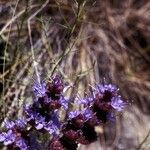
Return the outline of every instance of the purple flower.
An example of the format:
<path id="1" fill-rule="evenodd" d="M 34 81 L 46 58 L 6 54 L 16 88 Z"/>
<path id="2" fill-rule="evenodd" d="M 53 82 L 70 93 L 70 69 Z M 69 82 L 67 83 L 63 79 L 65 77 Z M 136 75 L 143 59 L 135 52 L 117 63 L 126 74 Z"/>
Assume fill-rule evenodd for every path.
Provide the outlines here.
<path id="1" fill-rule="evenodd" d="M 4 122 L 4 127 L 7 129 L 12 129 L 15 125 L 16 124 L 12 121 L 8 121 L 8 120 Z"/>
<path id="2" fill-rule="evenodd" d="M 52 120 L 50 120 L 44 127 L 45 130 L 48 131 L 49 134 L 54 136 L 59 135 L 59 129 L 58 128 Z"/>
<path id="3" fill-rule="evenodd" d="M 101 93 L 104 94 L 106 90 L 107 91 L 112 92 L 117 92 L 118 90 L 116 86 L 111 84 L 104 84 L 106 85 L 99 84 L 101 85 L 97 85 L 96 90 L 95 88 L 96 91 Z"/>
<path id="4" fill-rule="evenodd" d="M 22 130 L 19 129 L 25 129 L 26 125 L 26 123 L 25 119 L 19 119 L 14 122 L 13 121 L 9 121 L 5 122 L 5 126 L 7 130 L 6 132 L 2 132 L 0 135 L 0 142 L 1 142 L 5 143 L 3 144 L 7 146 L 11 145 L 13 148 L 13 146 L 15 147 L 19 147 L 20 149 L 21 150 L 25 150 L 27 149 L 27 145 L 25 143 L 24 139 L 22 137 Z"/>
<path id="5" fill-rule="evenodd" d="M 70 123 L 67 124 L 67 128 L 70 128 L 68 129 L 72 128 L 73 125 L 73 129 L 77 130 L 75 129 L 81 129 L 84 125 L 86 121 L 91 121 L 91 117 L 92 118 L 94 117 L 95 119 L 93 112 L 89 108 L 85 108 L 85 109 L 78 111 L 80 110 L 76 111 L 73 111 L 69 112 L 68 116 L 69 120 Z"/>
<path id="6" fill-rule="evenodd" d="M 59 101 L 62 107 L 66 110 L 68 109 L 68 105 L 69 99 L 65 98 L 64 96 L 60 96 L 60 97 Z"/>
<path id="7" fill-rule="evenodd" d="M 110 102 L 112 97 L 116 95 L 117 95 L 118 89 L 116 88 L 117 87 L 111 84 L 106 85 L 108 84 L 105 85 L 99 84 L 101 85 L 97 85 L 95 89 L 94 87 L 92 93 L 94 99 L 95 99 L 106 102 Z"/>
<path id="8" fill-rule="evenodd" d="M 51 97 L 53 99 L 57 99 L 62 92 L 63 92 L 64 86 L 64 85 L 61 79 L 57 74 L 56 76 L 52 77 L 52 79 L 49 83 L 48 81 L 47 87 L 47 91 L 48 97 Z"/>
<path id="9" fill-rule="evenodd" d="M 0 142 L 2 142 L 6 139 L 5 138 L 6 133 L 2 132 L 0 135 Z"/>
<path id="10" fill-rule="evenodd" d="M 59 118 L 58 111 L 54 111 L 51 115 L 51 119 L 55 125 L 59 128 L 61 127 L 61 122 L 60 124 Z"/>
<path id="11" fill-rule="evenodd" d="M 28 106 L 26 105 L 24 108 L 24 114 L 25 112 L 27 122 L 34 121 L 35 118 L 38 114 L 35 110 L 34 111 L 32 105 Z"/>
<path id="12" fill-rule="evenodd" d="M 47 105 L 53 100 L 50 98 L 46 95 L 47 96 L 43 97 L 43 101 L 41 101 L 42 104 L 42 102 L 46 105 Z"/>
<path id="13" fill-rule="evenodd" d="M 46 124 L 45 121 L 45 117 L 43 117 L 39 115 L 38 114 L 35 118 L 35 128 L 38 130 L 42 129 L 45 125 Z"/>
<path id="14" fill-rule="evenodd" d="M 82 115 L 83 116 L 85 120 L 87 120 L 91 118 L 92 118 L 93 114 L 92 110 L 88 109 L 90 108 L 85 108 L 85 109 L 78 111 L 80 110 L 74 111 L 69 112 L 69 116 L 68 114 L 69 119 L 71 119 L 75 118 L 80 115 Z"/>
<path id="15" fill-rule="evenodd" d="M 125 107 L 126 103 L 122 101 L 120 95 L 119 96 L 118 91 L 119 89 L 115 86 L 111 84 L 107 84 L 109 85 L 97 85 L 96 89 L 93 90 L 93 96 L 95 100 L 94 104 L 95 103 L 98 103 L 96 104 L 101 105 L 103 102 L 103 106 L 111 104 L 112 107 L 118 111 L 124 110 L 122 109 Z"/>
<path id="16" fill-rule="evenodd" d="M 13 149 L 16 148 L 21 150 L 34 149 L 41 149 L 42 143 L 38 143 L 37 135 L 35 131 L 45 133 L 49 133 L 51 141 L 49 147 L 52 150 L 56 149 L 58 150 L 65 149 L 69 150 L 70 149 L 76 150 L 78 146 L 78 143 L 85 144 L 89 144 L 97 139 L 97 134 L 95 131 L 95 127 L 101 123 L 106 123 L 106 122 L 115 118 L 115 111 L 122 111 L 127 104 L 123 101 L 118 93 L 117 87 L 111 84 L 100 84 L 93 87 L 90 94 L 82 98 L 77 96 L 75 100 L 75 104 L 79 105 L 78 109 L 68 112 L 69 99 L 64 96 L 65 89 L 64 88 L 64 84 L 59 76 L 53 76 L 47 84 L 43 82 L 34 84 L 33 89 L 35 95 L 35 99 L 32 104 L 24 107 L 25 118 L 12 121 L 5 121 L 6 132 L 2 132 L 0 135 L 0 142 L 4 142 L 4 145 L 8 146 Z M 61 106 L 67 115 L 63 118 L 65 119 L 60 121 L 60 110 Z M 28 122 L 30 126 L 26 126 Z M 44 144 L 47 145 L 47 143 Z"/>
<path id="17" fill-rule="evenodd" d="M 20 150 L 27 150 L 28 148 L 28 147 L 25 140 L 21 138 L 22 139 L 17 140 L 15 143 L 16 146 L 20 148 Z"/>
<path id="18" fill-rule="evenodd" d="M 115 96 L 117 97 L 113 97 L 111 101 L 111 106 L 118 111 L 122 111 L 125 107 L 127 104 L 128 103 L 126 103 L 122 100 L 120 96 Z"/>
<path id="19" fill-rule="evenodd" d="M 77 99 L 75 100 L 75 104 L 79 105 L 83 105 L 82 104 L 86 107 L 86 106 L 90 106 L 94 100 L 92 97 L 88 96 L 85 97 L 81 99 Z"/>
<path id="20" fill-rule="evenodd" d="M 94 113 L 93 115 L 92 109 L 91 111 L 89 108 L 87 108 L 83 110 L 83 114 L 86 120 L 87 120 L 93 117 Z"/>
<path id="21" fill-rule="evenodd" d="M 72 119 L 76 117 L 80 114 L 81 114 L 81 111 L 77 110 L 78 111 L 73 111 L 69 112 L 68 116 L 70 120 L 71 119 Z"/>
<path id="22" fill-rule="evenodd" d="M 0 134 L 0 142 L 3 142 L 5 146 L 6 145 L 9 145 L 13 143 L 14 142 L 15 142 L 16 135 L 14 134 L 12 130 L 8 130 L 6 133 L 4 132 Z"/>
<path id="23" fill-rule="evenodd" d="M 15 121 L 7 121 L 9 120 L 5 121 L 4 126 L 6 129 L 10 129 L 19 128 L 20 129 L 25 128 L 25 127 L 27 123 L 25 119 L 18 119 Z"/>
<path id="24" fill-rule="evenodd" d="M 56 87 L 63 86 L 63 83 L 59 75 L 55 75 L 57 76 L 52 77 L 52 82 L 54 84 L 52 85 Z"/>
<path id="25" fill-rule="evenodd" d="M 38 83 L 34 84 L 32 88 L 33 88 L 33 91 L 35 95 L 37 98 L 45 96 L 46 90 L 46 85 L 43 81 L 42 83 Z"/>
<path id="26" fill-rule="evenodd" d="M 25 119 L 17 119 L 15 122 L 15 126 L 19 128 L 25 128 L 27 124 L 27 123 Z"/>

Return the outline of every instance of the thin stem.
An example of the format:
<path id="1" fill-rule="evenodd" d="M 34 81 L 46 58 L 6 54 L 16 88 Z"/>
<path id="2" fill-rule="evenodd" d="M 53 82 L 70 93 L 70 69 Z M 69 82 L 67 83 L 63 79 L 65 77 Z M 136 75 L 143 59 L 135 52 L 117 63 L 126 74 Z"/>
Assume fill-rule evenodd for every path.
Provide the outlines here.
<path id="1" fill-rule="evenodd" d="M 33 18 L 40 12 L 42 11 L 45 6 L 46 8 L 47 3 L 48 5 L 49 0 L 47 0 L 41 7 L 40 9 L 39 9 L 31 16 L 30 17 L 28 20 L 28 30 L 31 47 L 31 50 L 33 62 L 33 67 L 34 67 L 37 78 L 37 79 L 40 85 L 40 77 L 38 72 L 37 63 L 35 60 L 35 56 L 34 51 L 32 38 L 31 34 L 31 30 L 30 23 Z"/>

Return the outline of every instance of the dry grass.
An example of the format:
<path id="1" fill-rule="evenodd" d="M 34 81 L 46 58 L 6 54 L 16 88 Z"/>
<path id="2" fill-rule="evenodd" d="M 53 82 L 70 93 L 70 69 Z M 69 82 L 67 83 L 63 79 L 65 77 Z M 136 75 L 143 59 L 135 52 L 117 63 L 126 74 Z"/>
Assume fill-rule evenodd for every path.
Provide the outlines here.
<path id="1" fill-rule="evenodd" d="M 75 0 L 49 0 L 51 1 L 33 0 L 24 1 L 18 0 L 12 1 L 4 0 L 0 2 L 0 60 L 0 84 L 3 88 L 1 90 L 1 123 L 4 115 L 10 118 L 17 110 L 19 115 L 21 115 L 21 109 L 22 104 L 30 101 L 31 97 L 30 87 L 32 78 L 36 73 L 45 78 L 56 72 L 60 74 L 70 83 L 78 87 L 70 94 L 75 94 L 76 91 L 83 96 L 85 88 L 87 90 L 88 84 L 93 84 L 96 82 L 103 82 L 105 77 L 105 82 L 111 82 L 117 84 L 124 98 L 128 100 L 131 105 L 118 119 L 117 123 L 105 128 L 104 132 L 100 133 L 100 141 L 101 149 L 136 149 L 144 139 L 150 129 L 149 121 L 150 109 L 150 72 L 149 68 L 150 62 L 150 2 L 147 0 L 134 0 L 124 1 L 114 0 L 113 2 L 108 0 L 104 1 L 97 0 L 93 1 L 88 0 L 75 2 Z M 150 142 L 146 139 L 140 147 L 146 149 L 150 148 Z M 110 133 L 113 136 L 109 137 Z M 93 148 L 89 147 L 90 150 Z"/>

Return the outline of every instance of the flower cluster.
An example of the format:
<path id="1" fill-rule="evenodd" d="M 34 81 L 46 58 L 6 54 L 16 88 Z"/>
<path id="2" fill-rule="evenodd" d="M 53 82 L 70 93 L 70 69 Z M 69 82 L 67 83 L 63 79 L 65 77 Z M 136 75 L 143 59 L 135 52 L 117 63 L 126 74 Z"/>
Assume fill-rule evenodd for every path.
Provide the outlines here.
<path id="1" fill-rule="evenodd" d="M 5 125 L 4 125 L 6 129 L 6 131 L 1 133 L 0 136 L 0 142 L 3 142 L 5 146 L 11 147 L 11 149 L 19 148 L 23 150 L 26 150 L 27 148 L 28 137 L 26 131 L 27 133 L 26 128 L 27 123 L 26 121 L 22 119 L 19 119 L 14 122 L 12 121 L 5 121 Z"/>
<path id="2" fill-rule="evenodd" d="M 98 85 L 94 88 L 92 88 L 91 94 L 88 95 L 82 99 L 79 99 L 74 102 L 77 104 L 83 106 L 83 110 L 77 110 L 69 112 L 67 121 L 63 126 L 62 130 L 63 136 L 56 138 L 51 141 L 50 149 L 53 150 L 57 150 L 61 149 L 68 150 L 70 149 L 75 150 L 77 149 L 78 143 L 86 145 L 91 143 L 97 140 L 97 135 L 95 131 L 95 126 L 106 123 L 106 122 L 116 118 L 115 117 L 114 112 L 116 111 L 120 111 L 125 107 L 126 103 L 122 101 L 121 97 L 118 94 L 118 90 L 114 85 L 108 84 L 104 84 L 106 85 Z"/>
<path id="3" fill-rule="evenodd" d="M 37 131 L 41 133 L 50 135 L 49 144 L 47 148 L 49 150 L 76 150 L 79 143 L 86 145 L 91 143 L 97 140 L 97 135 L 95 131 L 95 126 L 106 123 L 114 118 L 115 120 L 114 113 L 117 111 L 122 111 L 126 104 L 121 98 L 118 94 L 118 89 L 114 85 L 108 84 L 97 85 L 91 89 L 91 92 L 82 99 L 75 99 L 74 104 L 80 106 L 79 109 L 69 111 L 68 106 L 69 102 L 70 104 L 69 98 L 64 97 L 64 91 L 65 85 L 59 76 L 56 76 L 51 78 L 48 82 L 37 83 L 33 85 L 34 97 L 33 104 L 24 106 L 24 119 L 20 119 L 15 121 L 6 122 L 5 125 L 6 131 L 0 134 L 0 142 L 3 142 L 8 148 L 15 149 L 26 150 L 31 149 L 32 145 L 33 145 L 30 132 Z M 63 121 L 60 117 L 61 110 L 67 111 Z M 37 144 L 34 148 L 36 149 Z"/>

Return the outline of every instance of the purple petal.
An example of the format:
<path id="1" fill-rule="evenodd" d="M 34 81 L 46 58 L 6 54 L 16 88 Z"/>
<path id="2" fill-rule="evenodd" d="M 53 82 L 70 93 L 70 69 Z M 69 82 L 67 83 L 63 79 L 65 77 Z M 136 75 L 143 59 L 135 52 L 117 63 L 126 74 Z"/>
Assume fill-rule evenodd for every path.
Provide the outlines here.
<path id="1" fill-rule="evenodd" d="M 28 147 L 27 146 L 25 140 L 21 139 L 17 140 L 15 144 L 17 144 L 15 145 L 21 149 L 19 150 L 27 150 Z"/>
<path id="2" fill-rule="evenodd" d="M 66 97 L 61 96 L 59 101 L 61 105 L 62 105 L 65 110 L 69 109 L 68 108 L 68 103 L 69 99 L 65 98 Z"/>
<path id="3" fill-rule="evenodd" d="M 38 115 L 36 111 L 33 111 L 31 106 L 27 106 L 27 105 L 24 107 L 24 111 L 26 115 L 26 121 L 28 122 L 35 119 L 36 116 Z"/>
<path id="4" fill-rule="evenodd" d="M 45 125 L 38 123 L 40 124 L 36 124 L 35 127 L 37 130 L 41 130 L 44 126 Z"/>
<path id="5" fill-rule="evenodd" d="M 91 110 L 87 108 L 87 109 L 84 110 L 83 113 L 86 119 L 89 119 L 93 117 L 93 113 L 92 110 Z"/>
<path id="6" fill-rule="evenodd" d="M 15 138 L 16 138 L 15 134 L 13 134 L 12 130 L 9 130 L 5 135 L 4 145 L 9 145 L 15 142 Z"/>
<path id="7" fill-rule="evenodd" d="M 51 98 L 47 98 L 49 97 L 47 96 L 44 97 L 44 102 L 45 104 L 49 104 L 51 102 Z"/>
<path id="8" fill-rule="evenodd" d="M 39 116 L 39 115 L 35 117 L 35 128 L 38 130 L 42 129 L 45 125 L 45 118 L 41 116 Z"/>
<path id="9" fill-rule="evenodd" d="M 33 92 L 34 92 L 36 97 L 43 97 L 45 95 L 46 91 L 46 85 L 43 81 L 43 83 L 38 83 L 34 84 L 32 88 L 33 88 Z"/>
<path id="10" fill-rule="evenodd" d="M 15 125 L 16 124 L 12 121 L 5 121 L 4 125 L 6 128 L 7 129 L 12 129 Z"/>
<path id="11" fill-rule="evenodd" d="M 59 116 L 57 111 L 53 112 L 51 115 L 51 119 L 55 125 L 56 125 L 59 129 L 61 125 L 59 120 Z"/>
<path id="12" fill-rule="evenodd" d="M 84 99 L 79 99 L 75 101 L 75 104 L 79 105 L 83 105 L 82 104 L 86 106 L 88 106 L 93 102 L 93 98 L 86 96 L 88 97 L 82 98 Z"/>
<path id="13" fill-rule="evenodd" d="M 59 131 L 57 127 L 53 122 L 54 121 L 49 121 L 45 127 L 43 128 L 49 132 L 49 134 L 58 135 L 59 133 Z"/>
<path id="14" fill-rule="evenodd" d="M 82 112 L 78 111 L 73 111 L 69 112 L 68 118 L 69 117 L 71 119 L 76 117 Z"/>
<path id="15" fill-rule="evenodd" d="M 20 128 L 25 128 L 27 123 L 25 119 L 18 119 L 15 121 L 15 125 Z"/>
<path id="16" fill-rule="evenodd" d="M 120 97 L 113 97 L 111 102 L 111 106 L 115 109 L 119 111 L 121 111 L 125 108 L 126 104 L 126 103 L 122 101 Z"/>
<path id="17" fill-rule="evenodd" d="M 0 142 L 3 142 L 5 140 L 6 132 L 5 134 L 4 132 L 0 134 Z"/>
<path id="18" fill-rule="evenodd" d="M 110 84 L 106 84 L 104 85 L 98 85 L 97 88 L 98 86 L 98 91 L 102 93 L 104 93 L 106 91 L 114 92 L 119 90 L 117 88 L 115 85 Z"/>

